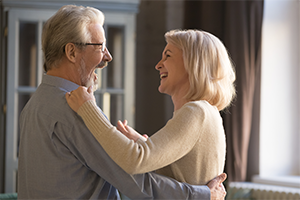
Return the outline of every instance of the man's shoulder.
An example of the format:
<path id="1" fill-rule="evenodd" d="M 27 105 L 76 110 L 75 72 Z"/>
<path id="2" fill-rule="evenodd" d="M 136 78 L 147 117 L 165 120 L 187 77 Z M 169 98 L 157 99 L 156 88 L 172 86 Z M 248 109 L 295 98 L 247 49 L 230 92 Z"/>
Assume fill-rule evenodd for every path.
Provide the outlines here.
<path id="1" fill-rule="evenodd" d="M 76 114 L 68 105 L 66 101 L 65 96 L 66 90 L 65 92 L 62 88 L 49 86 L 47 85 L 41 84 L 25 106 L 21 114 L 21 118 L 24 115 L 33 115 L 40 116 L 44 118 L 52 118 L 56 120 L 57 121 L 63 122 L 67 122 L 73 119 L 76 115 Z"/>

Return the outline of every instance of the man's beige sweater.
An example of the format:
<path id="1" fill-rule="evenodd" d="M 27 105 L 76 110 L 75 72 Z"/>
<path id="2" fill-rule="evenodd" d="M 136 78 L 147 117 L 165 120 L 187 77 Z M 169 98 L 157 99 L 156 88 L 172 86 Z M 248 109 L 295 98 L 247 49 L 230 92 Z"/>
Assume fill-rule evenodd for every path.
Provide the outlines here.
<path id="1" fill-rule="evenodd" d="M 174 112 L 173 118 L 169 120 L 165 126 L 146 140 L 139 139 L 135 142 L 129 139 L 116 129 L 105 117 L 93 101 L 88 101 L 79 108 L 78 112 L 91 132 L 112 159 L 122 168 L 128 173 L 133 174 L 143 173 L 156 170 L 157 173 L 173 178 L 181 182 L 185 182 L 191 184 L 205 184 L 218 175 L 223 172 L 225 161 L 225 136 L 221 117 L 216 107 L 212 106 L 207 101 L 192 101 L 187 103 L 181 108 Z"/>

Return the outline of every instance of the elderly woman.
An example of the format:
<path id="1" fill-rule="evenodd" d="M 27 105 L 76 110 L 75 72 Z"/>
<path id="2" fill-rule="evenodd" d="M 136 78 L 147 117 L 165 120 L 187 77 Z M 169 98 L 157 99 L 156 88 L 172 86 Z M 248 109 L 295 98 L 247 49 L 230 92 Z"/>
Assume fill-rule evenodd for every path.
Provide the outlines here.
<path id="1" fill-rule="evenodd" d="M 235 89 L 234 85 L 235 77 L 234 69 L 225 47 L 219 39 L 207 32 L 195 30 L 173 30 L 165 34 L 167 44 L 162 54 L 162 58 L 155 67 L 159 72 L 161 80 L 159 88 L 160 92 L 171 96 L 174 106 L 174 114 L 164 127 L 147 139 L 136 132 L 125 123 L 118 123 L 118 129 L 110 123 L 96 106 L 92 90 L 82 87 L 71 93 L 66 94 L 67 101 L 71 108 L 81 116 L 89 129 L 111 158 L 128 173 L 133 174 L 148 172 L 154 170 L 158 173 L 190 184 L 204 184 L 223 172 L 225 162 L 226 146 L 224 129 L 219 111 L 229 106 L 235 95 Z"/>

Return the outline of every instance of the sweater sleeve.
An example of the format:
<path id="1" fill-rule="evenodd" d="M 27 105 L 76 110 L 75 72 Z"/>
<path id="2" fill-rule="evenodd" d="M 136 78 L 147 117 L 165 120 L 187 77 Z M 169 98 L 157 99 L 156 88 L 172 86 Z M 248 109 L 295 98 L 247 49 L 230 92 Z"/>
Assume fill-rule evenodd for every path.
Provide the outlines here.
<path id="1" fill-rule="evenodd" d="M 201 135 L 201 125 L 204 123 L 205 117 L 203 110 L 196 106 L 185 106 L 178 110 L 172 119 L 160 130 L 153 135 L 146 141 L 139 139 L 135 142 L 129 139 L 116 129 L 106 118 L 93 101 L 88 101 L 81 106 L 78 112 L 93 135 L 112 159 L 123 169 L 130 174 L 137 174 L 152 171 L 166 166 L 176 161 L 188 153 L 199 139 Z"/>

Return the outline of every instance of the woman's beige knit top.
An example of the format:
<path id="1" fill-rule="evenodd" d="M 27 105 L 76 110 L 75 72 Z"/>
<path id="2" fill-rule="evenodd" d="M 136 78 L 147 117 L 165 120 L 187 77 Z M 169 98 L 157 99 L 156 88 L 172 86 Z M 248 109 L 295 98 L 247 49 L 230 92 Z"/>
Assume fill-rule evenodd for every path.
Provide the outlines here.
<path id="1" fill-rule="evenodd" d="M 116 129 L 105 117 L 93 101 L 88 101 L 79 108 L 78 113 L 82 118 L 90 131 L 108 154 L 115 162 L 129 174 L 135 174 L 148 172 L 156 170 L 157 173 L 173 178 L 181 182 L 185 182 L 191 184 L 198 184 L 203 185 L 218 175 L 223 172 L 225 161 L 225 136 L 221 117 L 216 107 L 212 106 L 207 101 L 192 101 L 187 103 L 178 110 L 174 112 L 173 118 L 169 120 L 165 126 L 145 141 L 141 138 L 135 142 L 129 139 Z"/>

